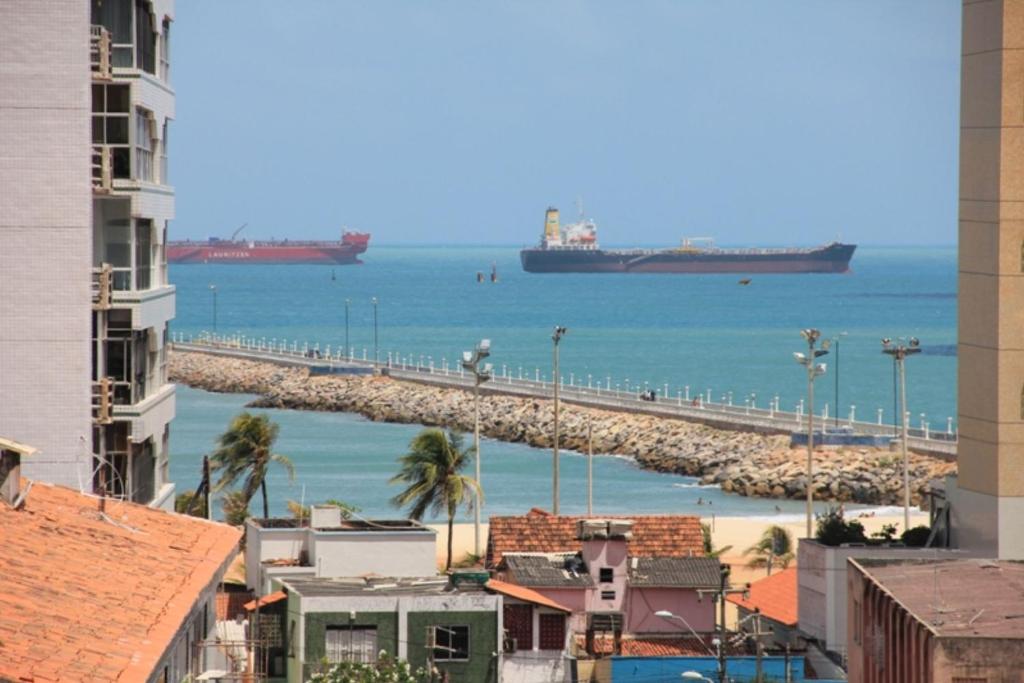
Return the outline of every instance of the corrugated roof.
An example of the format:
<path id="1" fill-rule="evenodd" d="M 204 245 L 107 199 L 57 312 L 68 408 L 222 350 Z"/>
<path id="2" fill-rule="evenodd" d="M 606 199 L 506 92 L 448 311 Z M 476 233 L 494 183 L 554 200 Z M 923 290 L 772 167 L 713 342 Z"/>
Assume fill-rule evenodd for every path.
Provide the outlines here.
<path id="1" fill-rule="evenodd" d="M 575 574 L 566 568 L 566 561 L 574 557 L 575 553 L 527 554 L 507 553 L 504 558 L 509 576 L 518 585 L 540 587 L 559 587 L 582 588 L 592 585 L 594 581 L 581 561 Z"/>
<path id="2" fill-rule="evenodd" d="M 683 636 L 668 636 L 634 637 L 626 636 L 621 639 L 621 656 L 649 657 L 688 656 L 714 656 L 716 648 L 711 641 L 718 636 L 714 633 L 700 634 L 700 638 L 691 635 Z M 594 636 L 593 645 L 594 653 L 598 655 L 610 655 L 614 653 L 614 639 L 611 635 L 602 634 Z M 577 648 L 584 652 L 586 644 L 586 635 L 577 635 L 575 636 Z M 742 654 L 743 651 L 730 643 L 726 649 L 728 654 Z"/>
<path id="3" fill-rule="evenodd" d="M 726 597 L 728 601 L 750 611 L 758 608 L 763 616 L 786 626 L 794 626 L 798 623 L 797 582 L 797 568 L 789 567 L 750 584 L 749 599 L 744 599 L 741 594 L 731 594 Z"/>
<path id="4" fill-rule="evenodd" d="M 486 587 L 504 595 L 535 604 L 548 607 L 565 612 L 572 612 L 571 608 L 564 606 L 537 592 L 525 587 L 494 579 L 487 581 Z"/>
<path id="5" fill-rule="evenodd" d="M 973 559 L 908 561 L 904 560 L 858 560 L 851 560 L 873 581 L 886 591 L 917 619 L 943 637 L 957 637 L 1024 638 L 1024 562 L 1003 560 L 981 560 Z"/>
<path id="6" fill-rule="evenodd" d="M 230 526 L 133 504 L 99 499 L 57 486 L 34 482 L 20 511 L 0 504 L 0 680 L 69 681 L 145 681 L 154 670 L 202 592 L 216 579 L 237 550 L 240 532 Z"/>
<path id="7" fill-rule="evenodd" d="M 582 516 L 552 515 L 535 507 L 527 515 L 513 516 L 496 516 L 490 518 L 486 564 L 489 569 L 499 567 L 506 553 L 574 553 L 580 549 L 580 542 L 576 537 L 576 521 L 589 518 Z M 590 519 L 624 519 L 633 521 L 632 538 L 627 542 L 630 556 L 651 557 L 703 556 L 703 543 L 699 517 L 690 515 L 648 515 L 614 516 L 591 516 Z"/>
<path id="8" fill-rule="evenodd" d="M 721 565 L 718 558 L 704 557 L 642 557 L 629 560 L 629 578 L 631 586 L 642 587 L 709 588 L 717 588 L 720 584 Z"/>

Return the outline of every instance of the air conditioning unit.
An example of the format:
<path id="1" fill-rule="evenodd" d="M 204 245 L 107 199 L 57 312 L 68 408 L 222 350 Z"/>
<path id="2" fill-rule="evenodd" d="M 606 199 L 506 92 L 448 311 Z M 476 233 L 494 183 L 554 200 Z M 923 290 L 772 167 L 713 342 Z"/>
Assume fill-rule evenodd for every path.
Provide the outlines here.
<path id="1" fill-rule="evenodd" d="M 512 638 L 506 637 L 504 641 L 503 649 L 505 653 L 509 654 L 517 652 L 518 648 L 518 642 L 516 638 Z"/>

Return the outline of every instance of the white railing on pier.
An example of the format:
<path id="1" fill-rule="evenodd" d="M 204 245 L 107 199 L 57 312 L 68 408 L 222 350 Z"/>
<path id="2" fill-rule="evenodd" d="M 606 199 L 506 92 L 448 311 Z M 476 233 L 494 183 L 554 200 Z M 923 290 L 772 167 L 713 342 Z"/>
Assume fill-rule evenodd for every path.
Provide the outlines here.
<path id="1" fill-rule="evenodd" d="M 780 395 L 769 395 L 765 400 L 753 392 L 740 398 L 731 391 L 716 394 L 712 389 L 685 385 L 671 394 L 669 383 L 655 385 L 647 382 L 615 381 L 611 376 L 578 378 L 571 373 L 560 378 L 559 394 L 563 400 L 592 406 L 708 421 L 720 421 L 787 432 L 801 432 L 807 421 L 803 398 L 797 401 L 791 411 L 783 410 Z M 439 384 L 472 386 L 473 380 L 465 375 L 460 363 L 443 358 L 435 360 L 432 355 L 383 351 L 375 364 L 372 350 L 365 347 L 341 347 L 288 339 L 205 333 L 194 335 L 174 333 L 171 340 L 186 349 L 191 347 L 229 352 L 233 355 L 254 358 L 278 358 L 305 365 L 340 364 L 386 369 L 391 376 Z M 492 391 L 529 396 L 547 396 L 552 390 L 552 380 L 538 368 L 512 367 L 506 364 L 495 370 L 493 380 L 485 386 Z M 830 416 L 827 403 L 821 410 L 817 428 L 838 429 L 860 435 L 899 438 L 900 427 L 883 423 L 884 409 L 877 408 L 874 422 L 856 421 L 856 406 L 851 404 L 847 416 L 838 420 Z M 908 436 L 911 443 L 942 449 L 955 446 L 958 434 L 952 417 L 946 417 L 943 428 L 933 429 L 926 414 L 920 413 L 917 427 L 911 427 L 908 413 Z"/>

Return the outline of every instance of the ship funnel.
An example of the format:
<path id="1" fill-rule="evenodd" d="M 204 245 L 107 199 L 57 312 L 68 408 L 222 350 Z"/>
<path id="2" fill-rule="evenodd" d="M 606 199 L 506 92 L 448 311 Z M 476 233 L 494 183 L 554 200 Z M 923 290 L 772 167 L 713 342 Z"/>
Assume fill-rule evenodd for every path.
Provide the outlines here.
<path id="1" fill-rule="evenodd" d="M 546 243 L 561 243 L 561 237 L 559 219 L 559 212 L 557 208 L 549 207 L 546 212 L 545 223 L 544 239 Z"/>

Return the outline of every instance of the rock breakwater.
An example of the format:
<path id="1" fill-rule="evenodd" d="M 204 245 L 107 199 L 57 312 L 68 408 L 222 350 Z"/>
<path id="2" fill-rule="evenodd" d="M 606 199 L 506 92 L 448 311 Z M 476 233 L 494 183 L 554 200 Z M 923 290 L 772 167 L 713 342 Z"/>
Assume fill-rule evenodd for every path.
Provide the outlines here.
<path id="1" fill-rule="evenodd" d="M 702 483 L 720 485 L 724 491 L 746 496 L 800 499 L 806 497 L 806 450 L 788 448 L 789 437 L 724 430 L 674 419 L 586 408 L 563 403 L 560 419 L 561 447 L 586 452 L 589 426 L 595 453 L 630 456 L 643 468 L 701 478 Z M 473 398 L 471 392 L 379 377 L 328 376 L 310 377 L 307 370 L 222 356 L 176 350 L 170 354 L 170 380 L 213 392 L 258 394 L 253 406 L 357 413 L 376 421 L 414 423 L 470 431 L 473 424 Z M 816 499 L 881 505 L 902 504 L 902 465 L 897 453 L 866 448 L 817 451 L 812 484 Z M 486 394 L 481 397 L 481 432 L 488 437 L 540 447 L 552 446 L 553 403 L 545 399 Z M 922 501 L 931 481 L 955 470 L 955 464 L 911 453 L 910 472 L 913 503 Z"/>

